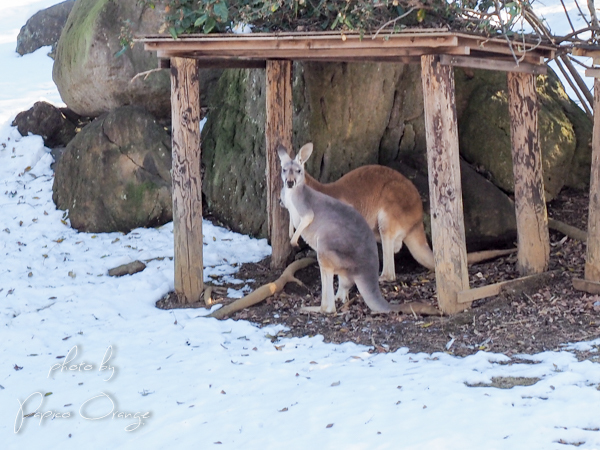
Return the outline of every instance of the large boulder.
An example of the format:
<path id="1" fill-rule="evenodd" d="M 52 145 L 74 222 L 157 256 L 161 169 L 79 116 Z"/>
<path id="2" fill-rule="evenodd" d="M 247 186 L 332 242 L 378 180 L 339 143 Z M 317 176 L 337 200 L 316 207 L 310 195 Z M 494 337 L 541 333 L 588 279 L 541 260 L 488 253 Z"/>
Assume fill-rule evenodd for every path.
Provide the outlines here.
<path id="1" fill-rule="evenodd" d="M 467 163 L 461 159 L 460 163 L 465 233 L 468 252 L 477 251 L 488 248 L 512 247 L 517 238 L 516 218 L 514 202 L 501 190 L 476 171 Z M 427 234 L 430 235 L 429 192 L 427 175 L 399 161 L 394 161 L 388 165 L 401 173 L 414 183 L 421 195 L 424 207 L 424 219 Z"/>
<path id="2" fill-rule="evenodd" d="M 511 148 L 510 125 L 506 79 L 505 74 L 491 72 L 477 71 L 470 77 L 461 77 L 458 84 L 463 90 L 463 102 L 466 106 L 460 120 L 460 133 L 461 153 L 466 160 L 489 171 L 495 184 L 507 192 L 514 193 L 514 183 Z M 584 146 L 591 137 L 581 130 L 577 136 L 573 119 L 574 109 L 557 77 L 550 70 L 548 76 L 537 76 L 537 91 L 540 108 L 538 126 L 544 176 L 544 185 L 547 201 L 552 200 L 568 182 L 571 178 L 580 179 L 581 163 L 574 166 L 573 162 L 578 142 Z M 584 153 L 585 148 L 580 148 L 580 153 Z M 569 117 L 568 110 L 573 111 Z M 589 165 L 587 171 L 589 179 Z"/>
<path id="3" fill-rule="evenodd" d="M 40 48 L 44 46 L 52 46 L 51 55 L 55 54 L 54 53 L 63 28 L 76 0 L 68 0 L 63 2 L 39 11 L 31 17 L 21 29 L 17 37 L 17 44 L 16 51 L 21 55 L 32 53 Z"/>
<path id="4" fill-rule="evenodd" d="M 156 70 L 158 63 L 155 53 L 145 51 L 143 45 L 139 43 L 130 46 L 133 36 L 157 34 L 163 22 L 163 13 L 167 0 L 148 2 L 137 0 L 76 0 L 58 43 L 53 71 L 53 77 L 63 101 L 79 115 L 95 117 L 123 105 L 141 105 L 159 119 L 167 118 L 171 115 L 170 92 L 170 76 L 168 70 Z M 202 69 L 200 77 L 201 105 L 206 106 L 206 94 L 222 73 L 222 69 Z M 143 76 L 134 77 L 141 72 L 149 72 Z"/>
<path id="5" fill-rule="evenodd" d="M 132 104 L 142 106 L 159 118 L 170 115 L 170 78 L 167 70 L 158 71 L 130 82 L 136 74 L 157 68 L 156 55 L 145 51 L 140 44 L 130 47 L 126 41 L 134 34 L 156 34 L 161 24 L 160 0 L 153 9 L 149 3 L 136 0 L 77 0 L 68 18 L 58 43 L 53 71 L 53 77 L 63 101 L 79 115 L 94 117 L 120 106 Z"/>
<path id="6" fill-rule="evenodd" d="M 149 113 L 138 107 L 124 106 L 98 118 L 85 127 L 68 145 L 60 160 L 56 165 L 53 192 L 53 199 L 59 209 L 67 210 L 72 227 L 82 231 L 92 232 L 129 231 L 134 228 L 160 225 L 172 220 L 171 181 L 171 150 L 170 137 Z"/>
<path id="7" fill-rule="evenodd" d="M 321 180 L 333 181 L 354 168 L 368 164 L 375 164 L 379 162 L 379 151 L 382 139 L 390 120 L 393 109 L 396 86 L 409 66 L 393 64 L 337 64 L 305 63 L 303 73 L 307 101 L 310 112 L 306 140 L 309 132 L 315 149 L 308 163 L 309 173 Z"/>
<path id="8" fill-rule="evenodd" d="M 21 135 L 26 136 L 30 133 L 41 136 L 44 141 L 44 145 L 49 148 L 62 147 L 66 146 L 76 134 L 76 124 L 71 121 L 61 110 L 53 105 L 42 101 L 38 101 L 29 110 L 19 113 L 13 121 L 12 126 L 16 126 Z"/>

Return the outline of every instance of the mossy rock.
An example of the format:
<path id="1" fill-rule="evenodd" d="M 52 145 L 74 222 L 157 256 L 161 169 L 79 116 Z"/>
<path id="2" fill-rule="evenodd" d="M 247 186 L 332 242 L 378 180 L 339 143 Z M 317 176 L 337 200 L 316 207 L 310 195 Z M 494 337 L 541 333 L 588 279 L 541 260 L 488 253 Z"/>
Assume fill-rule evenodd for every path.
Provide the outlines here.
<path id="1" fill-rule="evenodd" d="M 157 33 L 162 20 L 160 12 L 161 0 L 154 9 L 148 3 L 135 0 L 77 0 L 68 18 L 57 45 L 53 75 L 54 81 L 64 102 L 79 115 L 94 117 L 120 106 L 133 104 L 142 106 L 158 117 L 167 117 L 170 113 L 170 78 L 167 70 L 151 73 L 147 78 L 141 77 L 131 82 L 135 74 L 157 68 L 156 56 L 144 50 L 143 45 L 138 44 L 131 47 L 121 42 L 130 34 L 146 34 Z"/>
<path id="2" fill-rule="evenodd" d="M 138 107 L 125 106 L 98 118 L 82 129 L 69 144 L 56 166 L 53 190 L 53 200 L 59 209 L 67 210 L 72 227 L 85 232 L 107 232 L 118 231 L 127 232 L 135 228 L 160 225 L 172 220 L 171 179 L 171 150 L 170 137 L 148 112 Z"/>
<path id="3" fill-rule="evenodd" d="M 489 76 L 487 72 L 476 71 L 473 78 L 462 86 L 469 85 L 461 99 L 466 105 L 459 121 L 461 153 L 468 162 L 486 170 L 491 174 L 493 183 L 508 193 L 514 193 L 514 182 L 511 147 L 511 137 L 506 76 L 493 75 Z M 544 185 L 547 201 L 553 199 L 565 185 L 570 177 L 571 166 L 577 145 L 577 136 L 573 125 L 565 111 L 564 104 L 568 99 L 555 75 L 550 70 L 548 75 L 537 77 L 537 92 L 540 109 L 538 119 L 540 148 L 542 153 L 542 166 L 544 174 Z"/>

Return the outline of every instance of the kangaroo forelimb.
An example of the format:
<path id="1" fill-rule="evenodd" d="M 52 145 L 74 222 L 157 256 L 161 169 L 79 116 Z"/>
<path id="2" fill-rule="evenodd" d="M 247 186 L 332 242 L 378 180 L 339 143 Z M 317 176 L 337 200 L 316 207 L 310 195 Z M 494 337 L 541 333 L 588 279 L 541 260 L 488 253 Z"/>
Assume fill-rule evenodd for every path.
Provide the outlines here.
<path id="1" fill-rule="evenodd" d="M 297 229 L 293 235 L 290 243 L 294 247 L 298 247 L 298 241 L 300 237 L 302 232 L 311 224 L 314 218 L 314 214 L 311 210 L 311 212 L 302 217 Z"/>

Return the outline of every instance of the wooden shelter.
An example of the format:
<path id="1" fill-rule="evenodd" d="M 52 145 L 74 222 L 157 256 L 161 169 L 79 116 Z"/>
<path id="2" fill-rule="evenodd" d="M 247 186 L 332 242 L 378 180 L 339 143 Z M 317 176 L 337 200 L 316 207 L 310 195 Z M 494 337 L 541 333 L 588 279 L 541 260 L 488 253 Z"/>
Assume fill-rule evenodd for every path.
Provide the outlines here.
<path id="1" fill-rule="evenodd" d="M 454 66 L 507 71 L 518 234 L 518 267 L 522 277 L 542 273 L 548 268 L 549 242 L 538 132 L 538 107 L 535 88 L 535 75 L 546 72 L 545 59 L 554 57 L 555 47 L 500 38 L 491 38 L 444 30 L 409 30 L 392 34 L 364 35 L 337 32 L 186 35 L 175 39 L 163 36 L 149 36 L 139 39 L 164 62 L 161 67 L 171 67 L 173 143 L 173 203 L 175 254 L 175 290 L 182 304 L 199 301 L 203 290 L 201 193 L 200 159 L 201 155 L 200 134 L 199 67 L 266 68 L 267 100 L 266 144 L 269 230 L 272 248 L 272 267 L 283 268 L 291 252 L 288 235 L 287 214 L 279 205 L 280 171 L 276 148 L 279 142 L 291 149 L 292 137 L 292 61 L 355 62 L 396 62 L 421 64 L 424 96 L 433 248 L 436 266 L 436 282 L 439 307 L 445 313 L 451 314 L 468 308 L 472 301 L 499 293 L 511 281 L 469 290 L 459 159 L 459 148 L 454 88 Z"/>

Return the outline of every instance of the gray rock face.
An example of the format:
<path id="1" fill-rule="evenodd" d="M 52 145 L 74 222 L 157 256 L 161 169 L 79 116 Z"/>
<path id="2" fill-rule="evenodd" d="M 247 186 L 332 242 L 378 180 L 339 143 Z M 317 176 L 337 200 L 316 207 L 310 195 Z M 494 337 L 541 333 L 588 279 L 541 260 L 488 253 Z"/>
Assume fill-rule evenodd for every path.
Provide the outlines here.
<path id="1" fill-rule="evenodd" d="M 60 109 L 46 102 L 36 102 L 31 109 L 18 114 L 12 124 L 12 126 L 16 126 L 22 136 L 26 136 L 30 133 L 42 136 L 45 146 L 51 148 L 66 146 L 76 134 L 76 125 L 63 114 Z"/>
<path id="2" fill-rule="evenodd" d="M 146 78 L 140 77 L 131 83 L 132 78 L 137 74 L 157 67 L 156 55 L 145 51 L 140 43 L 131 48 L 123 42 L 129 34 L 157 34 L 161 21 L 162 2 L 158 0 L 155 8 L 150 8 L 149 4 L 135 0 L 77 0 L 68 18 L 58 43 L 53 71 L 53 78 L 64 102 L 79 115 L 95 117 L 123 105 L 140 105 L 157 117 L 166 117 L 170 115 L 170 78 L 167 70 L 152 73 Z M 125 44 L 126 50 L 119 55 Z"/>
<path id="3" fill-rule="evenodd" d="M 206 168 L 202 188 L 209 209 L 217 218 L 237 231 L 263 236 L 267 235 L 267 217 L 256 210 L 266 211 L 265 145 L 264 134 L 266 116 L 264 91 L 265 75 L 263 70 L 227 70 L 219 81 L 216 95 L 208 100 L 220 105 L 211 112 L 203 130 L 202 147 L 202 160 Z"/>
<path id="4" fill-rule="evenodd" d="M 17 38 L 17 44 L 16 51 L 21 55 L 31 53 L 44 46 L 52 46 L 51 56 L 54 53 L 63 28 L 76 0 L 68 0 L 42 10 L 32 16 L 21 29 Z"/>
<path id="5" fill-rule="evenodd" d="M 59 209 L 68 210 L 72 227 L 82 231 L 92 232 L 129 231 L 134 228 L 160 225 L 172 220 L 171 179 L 170 175 L 171 161 L 171 150 L 170 137 L 149 113 L 138 107 L 125 106 L 98 118 L 84 128 L 69 144 L 55 168 L 55 178 L 53 188 L 53 200 Z"/>

